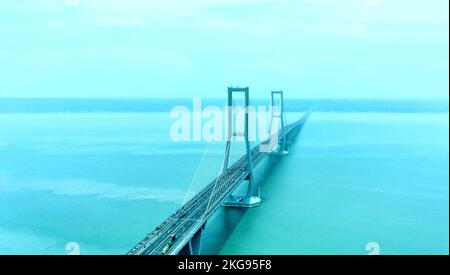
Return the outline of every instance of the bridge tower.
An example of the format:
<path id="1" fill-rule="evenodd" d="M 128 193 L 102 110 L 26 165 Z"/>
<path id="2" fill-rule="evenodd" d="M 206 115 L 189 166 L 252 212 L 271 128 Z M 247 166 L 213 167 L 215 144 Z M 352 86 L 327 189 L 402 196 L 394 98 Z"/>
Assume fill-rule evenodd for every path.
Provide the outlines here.
<path id="1" fill-rule="evenodd" d="M 271 91 L 271 109 L 270 132 L 271 137 L 274 131 L 279 131 L 278 136 L 283 136 L 278 142 L 277 148 L 270 155 L 289 155 L 288 146 L 284 137 L 283 133 L 285 124 L 284 101 L 283 95 L 283 91 Z M 274 103 L 277 96 L 279 97 L 279 104 Z M 278 124 L 273 122 L 278 119 L 281 121 Z M 278 127 L 281 123 L 281 127 L 279 130 Z M 273 128 L 276 127 L 276 129 Z"/>
<path id="2" fill-rule="evenodd" d="M 248 184 L 246 194 L 245 196 L 231 196 L 224 202 L 224 206 L 235 207 L 254 207 L 259 206 L 261 202 L 260 193 L 260 186 L 255 182 L 253 172 L 253 161 L 249 138 L 249 87 L 241 88 L 228 87 L 228 93 L 227 106 L 226 110 L 227 114 L 227 137 L 225 155 L 222 170 L 224 173 L 228 168 L 228 164 L 231 146 L 232 138 L 237 136 L 241 133 L 235 133 L 233 129 L 233 95 L 235 93 L 244 93 L 244 131 L 243 135 L 245 143 L 247 158 L 247 162 L 248 174 L 245 179 Z"/>

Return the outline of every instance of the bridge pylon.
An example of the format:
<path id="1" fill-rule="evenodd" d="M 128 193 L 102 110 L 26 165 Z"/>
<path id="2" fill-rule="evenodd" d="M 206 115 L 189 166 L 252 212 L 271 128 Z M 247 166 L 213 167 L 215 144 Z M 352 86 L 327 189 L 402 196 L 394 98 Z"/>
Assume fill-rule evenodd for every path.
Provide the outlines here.
<path id="1" fill-rule="evenodd" d="M 270 132 L 271 137 L 275 131 L 279 131 L 278 137 L 282 136 L 282 138 L 278 141 L 278 145 L 276 149 L 270 155 L 281 155 L 281 156 L 290 154 L 288 149 L 289 145 L 284 137 L 283 133 L 285 124 L 284 101 L 283 95 L 283 91 L 271 91 L 271 109 Z M 275 105 L 275 97 L 279 95 L 279 103 Z M 274 123 L 276 119 L 281 121 L 278 123 Z M 281 127 L 279 130 L 278 127 L 281 123 Z M 276 129 L 273 128 L 276 127 Z"/>
<path id="2" fill-rule="evenodd" d="M 253 161 L 249 138 L 249 87 L 241 88 L 228 87 L 228 93 L 227 106 L 226 110 L 227 114 L 227 137 L 225 155 L 222 170 L 224 173 L 228 168 L 228 164 L 232 139 L 239 134 L 233 132 L 233 108 L 234 110 L 233 97 L 233 93 L 244 93 L 244 131 L 243 136 L 244 138 L 247 156 L 247 164 L 248 174 L 245 179 L 248 184 L 246 194 L 245 196 L 234 196 L 230 195 L 223 203 L 224 206 L 235 207 L 254 207 L 259 206 L 261 202 L 260 193 L 260 185 L 254 180 L 253 169 Z"/>

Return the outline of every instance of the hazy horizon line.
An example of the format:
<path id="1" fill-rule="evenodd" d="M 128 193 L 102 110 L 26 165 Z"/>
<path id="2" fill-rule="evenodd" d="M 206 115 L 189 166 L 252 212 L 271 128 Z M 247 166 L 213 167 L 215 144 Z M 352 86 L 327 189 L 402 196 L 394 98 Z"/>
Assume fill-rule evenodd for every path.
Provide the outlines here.
<path id="1" fill-rule="evenodd" d="M 112 97 L 0 97 L 0 100 L 163 100 L 167 101 L 174 100 L 192 100 L 193 98 L 197 98 L 209 100 L 225 100 L 227 96 L 221 97 L 204 97 L 200 96 L 184 97 L 123 97 L 110 96 Z M 287 100 L 353 100 L 376 101 L 449 101 L 450 97 L 415 97 L 411 98 L 401 97 L 366 97 L 299 97 L 286 97 L 285 95 L 284 99 Z M 251 100 L 268 100 L 271 98 L 269 97 L 259 97 L 251 98 Z"/>

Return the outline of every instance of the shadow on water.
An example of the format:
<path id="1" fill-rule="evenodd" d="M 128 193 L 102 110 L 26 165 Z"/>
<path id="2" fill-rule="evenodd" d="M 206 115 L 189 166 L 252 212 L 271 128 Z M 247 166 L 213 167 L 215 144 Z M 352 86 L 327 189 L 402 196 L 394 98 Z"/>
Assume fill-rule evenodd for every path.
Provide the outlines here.
<path id="1" fill-rule="evenodd" d="M 208 220 L 208 222 L 202 236 L 202 254 L 212 255 L 213 254 L 219 254 L 231 234 L 232 234 L 247 211 L 251 211 L 251 209 L 244 208 L 222 207 Z M 266 179 L 272 172 L 275 167 L 279 162 L 280 158 L 279 156 L 269 156 L 258 165 L 254 171 L 255 181 L 262 185 L 264 184 Z M 242 185 L 237 188 L 243 189 L 247 186 L 244 182 Z"/>

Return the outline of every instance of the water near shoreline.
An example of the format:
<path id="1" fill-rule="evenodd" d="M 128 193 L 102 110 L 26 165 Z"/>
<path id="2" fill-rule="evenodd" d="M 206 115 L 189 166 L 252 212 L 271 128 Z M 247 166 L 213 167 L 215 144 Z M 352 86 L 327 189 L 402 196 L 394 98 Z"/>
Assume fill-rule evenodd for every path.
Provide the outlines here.
<path id="1" fill-rule="evenodd" d="M 413 113 L 409 114 L 377 113 L 325 113 L 315 112 L 310 118 L 290 156 L 281 160 L 265 183 L 263 189 L 264 202 L 261 207 L 247 211 L 235 226 L 221 252 L 228 254 L 256 253 L 295 254 L 363 254 L 366 242 L 379 242 L 382 253 L 424 253 L 437 254 L 448 253 L 449 217 L 448 166 L 448 113 L 437 114 Z M 44 113 L 0 114 L 0 254 L 66 254 L 65 247 L 68 242 L 79 242 L 81 254 L 123 254 L 152 229 L 179 207 L 205 151 L 205 145 L 193 142 L 174 144 L 170 141 L 169 128 L 172 122 L 167 113 L 123 113 Z M 290 121 L 299 118 L 300 113 L 288 115 Z"/>

